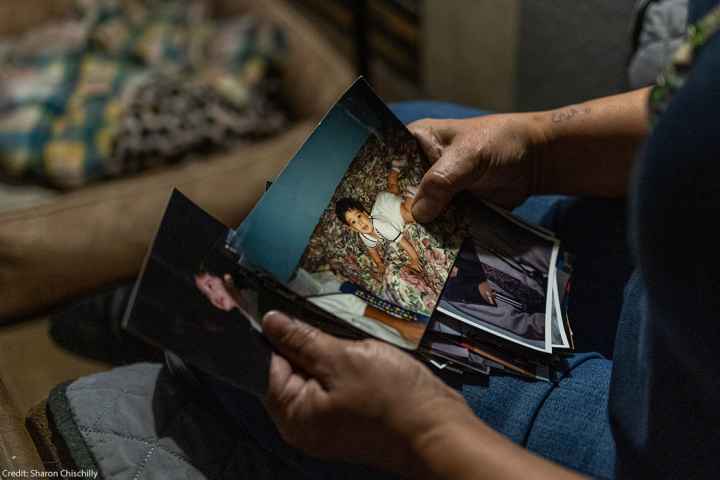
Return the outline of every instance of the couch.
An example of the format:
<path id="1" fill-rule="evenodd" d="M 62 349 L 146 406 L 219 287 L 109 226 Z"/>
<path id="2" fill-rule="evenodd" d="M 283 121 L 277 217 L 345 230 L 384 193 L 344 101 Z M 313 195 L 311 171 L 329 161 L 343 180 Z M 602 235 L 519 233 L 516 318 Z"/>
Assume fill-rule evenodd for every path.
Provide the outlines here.
<path id="1" fill-rule="evenodd" d="M 293 125 L 278 136 L 205 159 L 122 179 L 98 183 L 74 192 L 60 195 L 35 207 L 14 209 L 0 213 L 0 468 L 17 469 L 43 468 L 43 460 L 53 462 L 51 425 L 43 424 L 43 397 L 57 383 L 82 374 L 105 369 L 106 365 L 68 360 L 69 369 L 46 375 L 38 356 L 54 348 L 43 333 L 44 324 L 42 318 L 76 298 L 134 277 L 137 273 L 171 190 L 174 186 L 230 226 L 241 221 L 262 193 L 267 181 L 276 175 L 312 130 L 326 110 L 354 79 L 351 67 L 324 39 L 321 33 L 285 0 L 213 0 L 213 13 L 221 16 L 246 11 L 271 19 L 287 28 L 290 57 L 283 72 L 283 90 L 294 116 Z M 73 0 L 4 0 L 0 4 L 0 36 L 18 33 L 60 14 L 71 5 Z M 36 364 L 37 370 L 21 375 L 8 374 L 7 366 L 27 362 Z M 33 410 L 33 440 L 24 425 L 30 400 L 40 403 Z M 30 384 L 36 398 L 16 394 Z M 35 334 L 30 335 L 25 325 L 34 325 Z M 57 359 L 65 354 L 55 352 Z"/>

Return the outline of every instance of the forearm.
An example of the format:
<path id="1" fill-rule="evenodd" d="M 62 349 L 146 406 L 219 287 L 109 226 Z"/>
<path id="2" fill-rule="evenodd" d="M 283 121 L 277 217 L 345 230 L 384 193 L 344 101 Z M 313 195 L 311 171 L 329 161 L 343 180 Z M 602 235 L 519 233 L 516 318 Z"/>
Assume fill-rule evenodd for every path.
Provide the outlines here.
<path id="1" fill-rule="evenodd" d="M 642 89 L 549 111 L 526 114 L 538 132 L 537 148 L 532 157 L 536 163 L 534 194 L 548 194 L 584 195 L 617 198 L 625 195 L 631 170 L 638 148 L 648 132 L 647 104 L 649 89 Z"/>
<path id="2" fill-rule="evenodd" d="M 438 422 L 437 427 L 428 431 L 414 440 L 411 450 L 416 460 L 416 469 L 411 475 L 416 478 L 451 479 L 455 480 L 472 479 L 526 479 L 531 471 L 532 477 L 538 479 L 578 479 L 582 477 L 576 473 L 535 455 L 511 442 L 478 419 L 467 408 L 467 412 L 458 412 L 452 419 Z"/>

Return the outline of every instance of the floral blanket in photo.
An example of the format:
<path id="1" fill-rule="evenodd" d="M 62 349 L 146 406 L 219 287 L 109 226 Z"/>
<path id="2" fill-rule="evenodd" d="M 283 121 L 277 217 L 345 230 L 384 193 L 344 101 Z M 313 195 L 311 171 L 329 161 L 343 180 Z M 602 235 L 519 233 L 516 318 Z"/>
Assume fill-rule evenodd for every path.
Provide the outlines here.
<path id="1" fill-rule="evenodd" d="M 405 159 L 408 164 L 401 169 L 399 180 L 400 189 L 404 192 L 412 191 L 419 183 L 427 167 L 421 157 L 415 140 L 406 130 L 399 130 L 371 135 L 351 165 L 314 231 L 299 266 L 312 273 L 328 267 L 339 275 L 379 297 L 423 315 L 430 315 L 434 309 L 463 238 L 463 231 L 455 213 L 451 211 L 430 225 L 407 224 L 402 234 L 416 248 L 424 274 L 409 269 L 407 255 L 397 243 L 386 242 L 380 253 L 387 268 L 381 282 L 374 277 L 375 266 L 359 235 L 343 224 L 335 215 L 335 201 L 347 196 L 356 199 L 370 212 L 377 194 L 388 190 L 387 180 L 392 160 Z"/>

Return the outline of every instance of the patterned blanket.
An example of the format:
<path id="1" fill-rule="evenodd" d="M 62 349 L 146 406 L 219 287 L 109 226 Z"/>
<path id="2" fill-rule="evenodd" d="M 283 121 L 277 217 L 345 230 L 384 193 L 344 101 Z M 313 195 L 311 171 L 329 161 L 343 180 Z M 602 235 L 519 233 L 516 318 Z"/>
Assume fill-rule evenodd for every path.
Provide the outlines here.
<path id="1" fill-rule="evenodd" d="M 276 98 L 279 87 L 278 73 L 285 55 L 286 41 L 282 30 L 247 16 L 215 22 L 208 17 L 201 2 L 194 0 L 78 0 L 76 10 L 68 19 L 37 29 L 9 42 L 0 42 L 0 173 L 22 179 L 30 177 L 63 188 L 77 187 L 96 179 L 138 171 L 160 163 L 179 161 L 191 154 L 227 147 L 238 141 L 272 134 L 285 125 L 286 118 Z"/>

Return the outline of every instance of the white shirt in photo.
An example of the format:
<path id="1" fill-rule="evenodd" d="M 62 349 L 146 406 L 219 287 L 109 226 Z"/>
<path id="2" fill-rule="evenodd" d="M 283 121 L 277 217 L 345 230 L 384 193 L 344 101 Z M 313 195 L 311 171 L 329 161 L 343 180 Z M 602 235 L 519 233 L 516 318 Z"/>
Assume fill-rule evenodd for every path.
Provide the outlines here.
<path id="1" fill-rule="evenodd" d="M 397 242 L 401 240 L 403 230 L 405 226 L 405 222 L 402 216 L 401 207 L 403 200 L 401 196 L 388 192 L 381 192 L 377 196 L 373 205 L 370 216 L 375 231 L 381 238 L 376 238 L 368 234 L 361 234 L 362 240 L 366 247 L 370 248 L 374 248 L 384 241 Z"/>

